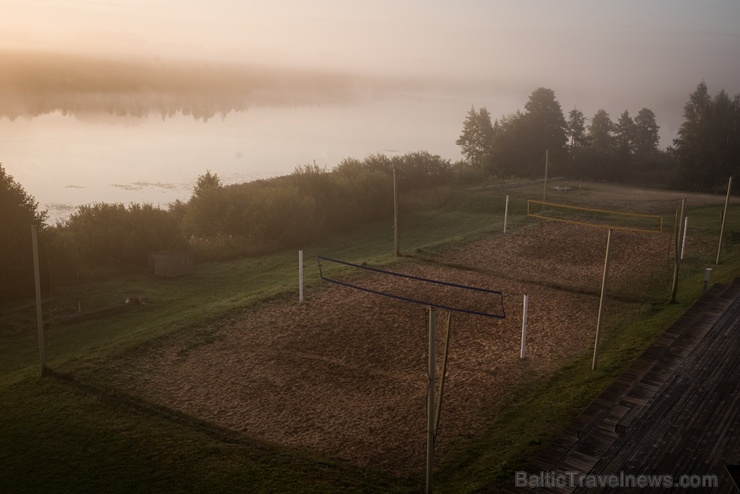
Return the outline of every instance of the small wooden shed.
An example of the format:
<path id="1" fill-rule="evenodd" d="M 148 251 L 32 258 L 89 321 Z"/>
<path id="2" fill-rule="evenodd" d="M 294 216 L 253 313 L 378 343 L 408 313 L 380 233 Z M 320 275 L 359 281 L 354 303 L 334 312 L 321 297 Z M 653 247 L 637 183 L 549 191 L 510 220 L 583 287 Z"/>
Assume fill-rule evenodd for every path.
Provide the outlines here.
<path id="1" fill-rule="evenodd" d="M 157 277 L 171 278 L 185 276 L 192 274 L 194 267 L 193 255 L 191 252 L 177 251 L 157 251 L 149 254 L 148 259 L 149 268 Z"/>

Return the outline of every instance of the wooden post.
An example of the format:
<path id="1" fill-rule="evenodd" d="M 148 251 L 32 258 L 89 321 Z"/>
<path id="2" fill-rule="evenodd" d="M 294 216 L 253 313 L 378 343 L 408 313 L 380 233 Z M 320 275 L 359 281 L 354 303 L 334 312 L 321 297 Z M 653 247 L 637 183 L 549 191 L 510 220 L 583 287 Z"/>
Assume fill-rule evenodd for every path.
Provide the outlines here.
<path id="1" fill-rule="evenodd" d="M 712 268 L 706 268 L 705 272 L 704 281 L 703 291 L 703 295 L 706 295 L 708 288 L 708 284 L 710 280 L 712 271 Z"/>
<path id="2" fill-rule="evenodd" d="M 598 352 L 600 340 L 600 334 L 604 304 L 607 287 L 608 271 L 610 259 L 611 239 L 612 232 L 611 228 L 608 232 L 607 244 L 605 258 L 600 300 L 598 313 L 597 324 L 592 365 L 592 371 L 596 370 L 598 361 Z"/>
<path id="3" fill-rule="evenodd" d="M 682 234 L 683 220 L 685 213 L 685 207 L 686 199 L 683 198 L 676 222 L 675 247 L 675 254 L 674 271 L 671 294 L 671 303 L 675 303 L 677 294 L 681 255 L 680 254 L 680 245 Z"/>
<path id="4" fill-rule="evenodd" d="M 732 186 L 732 176 L 729 179 L 726 197 L 722 218 L 720 235 L 715 265 L 719 265 L 720 261 L 720 256 L 723 238 L 724 232 L 725 222 L 727 214 L 731 192 Z"/>
<path id="5" fill-rule="evenodd" d="M 509 195 L 506 195 L 505 206 L 504 218 L 503 233 L 506 233 L 507 229 L 508 208 L 509 206 Z"/>
<path id="6" fill-rule="evenodd" d="M 40 278 L 39 255 L 37 232 L 36 226 L 32 225 L 31 227 L 33 254 L 35 281 L 35 289 L 37 316 L 37 326 L 39 349 L 40 373 L 42 376 L 46 373 L 46 369 L 45 348 L 43 322 L 41 294 Z"/>
<path id="7" fill-rule="evenodd" d="M 528 295 L 524 293 L 523 300 L 523 312 L 522 329 L 521 340 L 520 359 L 525 359 L 526 355 L 526 333 L 528 317 Z"/>
<path id="8" fill-rule="evenodd" d="M 436 358 L 435 341 L 436 319 L 436 310 L 433 306 L 428 308 L 429 320 L 428 351 L 428 381 L 427 424 L 427 441 L 426 464 L 426 494 L 432 494 L 433 490 L 433 470 L 434 448 L 435 406 L 434 404 L 435 390 L 435 364 Z"/>
<path id="9" fill-rule="evenodd" d="M 396 168 L 394 165 L 393 170 L 393 196 L 394 218 L 394 254 L 397 258 L 400 254 L 399 237 L 398 199 L 397 182 L 396 172 Z"/>
<path id="10" fill-rule="evenodd" d="M 688 218 L 687 215 L 684 219 L 683 228 L 682 242 L 681 249 L 681 253 L 680 257 L 682 261 L 684 258 L 684 254 L 687 235 Z"/>

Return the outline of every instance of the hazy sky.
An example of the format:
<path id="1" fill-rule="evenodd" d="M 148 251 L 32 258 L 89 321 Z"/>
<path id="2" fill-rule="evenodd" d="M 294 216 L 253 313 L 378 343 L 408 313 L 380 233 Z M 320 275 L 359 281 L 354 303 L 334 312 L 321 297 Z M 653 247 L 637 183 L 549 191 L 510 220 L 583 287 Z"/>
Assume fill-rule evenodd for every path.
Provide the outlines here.
<path id="1" fill-rule="evenodd" d="M 680 123 L 683 103 L 703 79 L 713 94 L 723 88 L 732 95 L 740 93 L 740 0 L 624 0 L 616 1 L 580 0 L 455 0 L 381 0 L 365 1 L 335 0 L 272 0 L 268 1 L 220 0 L 201 1 L 183 0 L 0 0 L 0 47 L 23 48 L 109 55 L 126 54 L 152 60 L 185 58 L 265 64 L 294 68 L 328 69 L 369 76 L 412 76 L 431 82 L 446 91 L 464 91 L 470 95 L 470 105 L 487 106 L 495 118 L 517 109 L 493 107 L 487 95 L 509 94 L 519 109 L 538 86 L 553 88 L 566 114 L 575 105 L 589 117 L 602 107 L 616 120 L 622 110 L 628 109 L 633 117 L 645 105 L 655 111 L 664 133 L 674 133 Z"/>
<path id="2" fill-rule="evenodd" d="M 454 160 L 461 158 L 456 141 L 468 108 L 486 106 L 495 119 L 523 109 L 531 93 L 540 86 L 553 89 L 565 115 L 576 106 L 589 119 L 602 108 L 616 121 L 625 109 L 634 117 L 644 106 L 655 112 L 663 147 L 670 146 L 681 123 L 684 103 L 702 80 L 712 95 L 723 89 L 733 96 L 740 93 L 740 0 L 299 0 L 0 0 L 0 162 L 46 207 L 62 216 L 72 207 L 91 201 L 151 202 L 161 204 L 188 197 L 194 178 L 209 168 L 230 183 L 288 173 L 297 165 L 311 163 L 332 167 L 347 157 L 363 158 L 374 152 L 402 153 L 423 150 Z"/>

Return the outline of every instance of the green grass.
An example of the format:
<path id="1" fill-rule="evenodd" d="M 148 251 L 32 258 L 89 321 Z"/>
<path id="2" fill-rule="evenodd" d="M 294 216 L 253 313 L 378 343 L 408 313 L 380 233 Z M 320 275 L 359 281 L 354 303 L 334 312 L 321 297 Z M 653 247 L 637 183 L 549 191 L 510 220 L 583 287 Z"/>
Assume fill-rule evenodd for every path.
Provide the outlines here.
<path id="1" fill-rule="evenodd" d="M 297 297 L 297 253 L 293 250 L 257 258 L 198 265 L 192 277 L 174 280 L 159 280 L 144 272 L 60 292 L 57 307 L 74 306 L 79 298 L 90 309 L 122 302 L 128 295 L 145 296 L 149 303 L 122 314 L 47 329 L 47 356 L 52 375 L 39 378 L 37 340 L 33 323 L 15 330 L 0 326 L 0 492 L 324 492 L 419 492 L 423 478 L 403 478 L 245 439 L 195 419 L 89 384 L 106 380 L 93 378 L 100 363 L 179 330 L 197 333 L 193 346 L 218 339 L 218 323 L 236 315 L 244 308 L 282 297 Z M 440 492 L 490 491 L 503 484 L 596 395 L 701 293 L 703 270 L 713 262 L 713 254 L 693 254 L 683 263 L 678 304 L 639 304 L 626 313 L 610 316 L 597 373 L 590 371 L 590 354 L 579 357 L 551 376 L 537 376 L 514 392 L 503 408 L 490 411 L 492 418 L 484 434 L 456 443 L 449 454 L 437 459 L 437 486 Z M 456 245 L 502 229 L 503 198 L 486 193 L 470 194 L 453 194 L 442 208 L 401 216 L 401 251 L 405 253 Z M 392 222 L 381 222 L 305 247 L 308 299 L 320 283 L 312 257 L 319 254 L 378 265 L 394 262 Z M 740 221 L 730 214 L 722 265 L 715 267 L 712 282 L 727 281 L 738 274 L 740 247 L 732 232 L 740 231 Z M 710 241 L 718 227 L 718 207 L 690 212 L 690 223 Z M 525 221 L 526 208 L 519 204 L 510 204 L 510 228 Z M 22 312 L 13 314 L 16 324 L 29 314 Z"/>
<path id="2" fill-rule="evenodd" d="M 3 420 L 0 487 L 4 493 L 23 492 L 296 492 L 404 492 L 404 483 L 339 463 L 311 457 L 296 451 L 282 450 L 257 443 L 234 440 L 214 429 L 153 410 L 142 409 L 108 395 L 96 393 L 61 379 L 53 377 L 23 381 L 4 389 L 1 411 Z"/>

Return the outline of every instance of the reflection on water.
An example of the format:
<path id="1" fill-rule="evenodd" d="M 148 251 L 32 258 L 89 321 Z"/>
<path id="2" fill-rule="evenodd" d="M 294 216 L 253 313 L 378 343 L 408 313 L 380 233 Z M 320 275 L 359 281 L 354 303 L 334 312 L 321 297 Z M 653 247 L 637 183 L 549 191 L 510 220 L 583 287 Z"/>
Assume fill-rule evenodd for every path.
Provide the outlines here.
<path id="1" fill-rule="evenodd" d="M 162 183 L 160 182 L 154 183 L 138 181 L 128 184 L 113 184 L 110 186 L 126 190 L 135 191 L 144 189 L 148 187 L 152 188 L 169 189 L 176 189 L 177 185 L 170 183 Z"/>
<path id="2" fill-rule="evenodd" d="M 8 172 L 49 211 L 51 221 L 68 216 L 71 207 L 94 202 L 147 202 L 164 207 L 176 199 L 187 200 L 197 177 L 209 169 L 219 175 L 226 185 L 287 174 L 300 165 L 311 163 L 330 169 L 347 157 L 363 158 L 374 153 L 396 154 L 424 150 L 453 161 L 461 158 L 456 142 L 466 113 L 472 103 L 467 98 L 414 95 L 364 99 L 350 104 L 292 107 L 258 107 L 205 122 L 180 114 L 164 120 L 158 117 L 107 119 L 78 118 L 55 113 L 32 118 L 0 119 L 0 161 Z"/>
<path id="3" fill-rule="evenodd" d="M 164 207 L 176 199 L 187 200 L 197 177 L 207 170 L 217 173 L 225 185 L 291 173 L 298 165 L 313 164 L 331 169 L 347 157 L 360 158 L 379 152 L 389 154 L 425 151 L 454 161 L 461 157 L 455 143 L 469 107 L 487 105 L 496 117 L 515 111 L 523 102 L 524 94 L 513 96 L 513 91 L 454 79 L 421 80 L 387 75 L 382 77 L 325 71 L 154 59 L 98 58 L 84 55 L 0 50 L 0 157 L 5 169 L 50 212 L 51 221 L 67 216 L 72 207 L 95 202 L 147 202 Z"/>
<path id="4" fill-rule="evenodd" d="M 142 117 L 159 113 L 163 119 L 182 114 L 204 121 L 255 106 L 278 106 L 346 101 L 352 98 L 357 86 L 382 90 L 390 85 L 395 88 L 408 87 L 408 83 L 397 79 L 373 80 L 328 72 L 280 69 L 262 66 L 139 58 L 123 57 L 100 57 L 88 55 L 24 50 L 0 50 L 0 64 L 3 68 L 3 76 L 0 80 L 0 115 L 13 120 L 19 117 L 40 116 L 58 111 L 68 115 L 105 114 L 121 117 Z"/>

